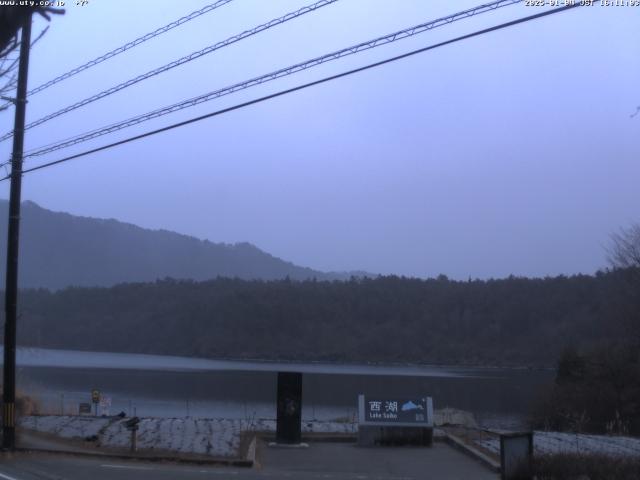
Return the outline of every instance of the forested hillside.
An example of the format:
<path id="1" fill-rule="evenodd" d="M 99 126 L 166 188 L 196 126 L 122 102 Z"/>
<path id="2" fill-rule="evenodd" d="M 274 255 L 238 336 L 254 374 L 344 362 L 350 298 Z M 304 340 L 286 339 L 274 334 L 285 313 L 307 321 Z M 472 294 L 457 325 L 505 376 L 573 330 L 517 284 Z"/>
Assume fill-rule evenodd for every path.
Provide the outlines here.
<path id="1" fill-rule="evenodd" d="M 152 281 L 166 277 L 206 280 L 221 276 L 249 279 L 283 279 L 288 276 L 293 279 L 348 279 L 348 274 L 321 272 L 298 266 L 273 256 L 248 243 L 228 244 L 216 243 L 164 230 L 150 230 L 119 221 L 76 216 L 60 212 L 54 212 L 27 201 L 22 204 L 20 266 L 19 282 L 22 287 L 41 287 L 55 289 L 71 286 L 110 286 L 123 282 Z M 4 279 L 6 247 L 8 202 L 0 199 L 0 273 Z"/>
<path id="2" fill-rule="evenodd" d="M 368 361 L 490 365 L 554 365 L 563 347 L 587 348 L 622 335 L 625 320 L 638 311 L 621 289 L 619 278 L 624 272 L 616 271 L 595 275 L 538 279 L 512 278 L 500 280 L 457 282 L 442 277 L 428 280 L 387 277 L 340 282 L 308 281 L 247 281 L 222 278 L 204 282 L 165 280 L 152 283 L 123 284 L 110 288 L 70 288 L 56 292 L 29 290 L 22 293 L 18 332 L 20 344 L 43 347 L 168 354 L 211 357 L 347 361 Z"/>

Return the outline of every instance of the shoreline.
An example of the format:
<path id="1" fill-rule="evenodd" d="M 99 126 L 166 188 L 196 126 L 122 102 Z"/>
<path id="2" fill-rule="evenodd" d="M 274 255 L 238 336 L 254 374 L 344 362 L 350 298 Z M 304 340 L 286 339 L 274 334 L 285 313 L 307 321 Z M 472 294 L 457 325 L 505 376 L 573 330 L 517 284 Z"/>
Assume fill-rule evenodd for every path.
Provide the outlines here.
<path id="1" fill-rule="evenodd" d="M 193 371 L 279 371 L 276 367 L 280 366 L 287 370 L 294 366 L 309 370 L 302 373 L 324 373 L 341 374 L 339 368 L 352 369 L 373 369 L 388 370 L 411 369 L 411 372 L 393 372 L 399 375 L 409 376 L 413 374 L 417 376 L 429 376 L 427 373 L 448 372 L 453 375 L 458 374 L 460 370 L 515 371 L 553 372 L 557 368 L 552 366 L 524 365 L 504 365 L 446 364 L 403 362 L 389 362 L 375 361 L 353 362 L 322 360 L 308 360 L 219 357 L 213 358 L 158 354 L 77 350 L 23 346 L 18 346 L 17 350 L 19 366 L 31 367 L 135 369 L 146 370 Z M 92 357 L 114 360 L 127 358 L 140 360 L 143 366 L 127 366 L 109 365 L 104 362 L 91 362 L 87 365 L 69 364 L 69 361 L 50 362 L 57 357 L 83 357 L 88 360 Z M 375 375 L 380 373 L 373 371 L 360 370 L 362 375 Z M 152 365 L 153 360 L 161 365 Z M 327 371 L 323 371 L 321 367 L 328 367 Z M 4 361 L 0 355 L 0 365 Z M 272 369 L 259 367 L 274 367 Z"/>

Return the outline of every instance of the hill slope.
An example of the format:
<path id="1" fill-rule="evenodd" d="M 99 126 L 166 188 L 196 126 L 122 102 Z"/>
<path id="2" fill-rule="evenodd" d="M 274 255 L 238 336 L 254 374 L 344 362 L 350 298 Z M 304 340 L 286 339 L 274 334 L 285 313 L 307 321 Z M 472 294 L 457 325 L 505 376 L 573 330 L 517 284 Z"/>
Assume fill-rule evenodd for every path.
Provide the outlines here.
<path id="1" fill-rule="evenodd" d="M 123 282 L 153 281 L 159 278 L 170 277 L 180 279 L 204 280 L 222 276 L 246 279 L 282 279 L 288 276 L 292 279 L 336 279 L 348 277 L 348 274 L 329 274 L 298 266 L 275 257 L 248 243 L 228 244 L 215 243 L 164 230 L 150 230 L 118 221 L 75 216 L 45 209 L 28 200 L 22 204 L 20 267 L 19 282 L 21 287 L 40 287 L 58 289 L 67 286 L 109 286 Z M 6 249 L 8 202 L 0 199 L 0 271 L 4 279 Z"/>

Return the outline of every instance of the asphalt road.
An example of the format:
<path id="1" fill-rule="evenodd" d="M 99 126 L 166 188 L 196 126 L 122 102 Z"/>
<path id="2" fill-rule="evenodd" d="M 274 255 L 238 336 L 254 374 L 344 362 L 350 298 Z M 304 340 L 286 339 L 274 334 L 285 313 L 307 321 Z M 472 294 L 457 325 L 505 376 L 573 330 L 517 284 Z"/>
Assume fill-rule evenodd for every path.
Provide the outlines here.
<path id="1" fill-rule="evenodd" d="M 433 448 L 359 448 L 351 444 L 316 443 L 303 450 L 260 448 L 258 465 L 253 468 L 181 465 L 166 463 L 135 461 L 113 461 L 107 458 L 91 458 L 57 454 L 25 453 L 3 454 L 0 458 L 0 480 L 84 480 L 183 479 L 187 480 L 210 479 L 274 479 L 278 478 L 308 480 L 425 480 L 429 479 L 448 480 L 495 480 L 499 477 L 475 461 L 444 444 L 436 443 Z"/>

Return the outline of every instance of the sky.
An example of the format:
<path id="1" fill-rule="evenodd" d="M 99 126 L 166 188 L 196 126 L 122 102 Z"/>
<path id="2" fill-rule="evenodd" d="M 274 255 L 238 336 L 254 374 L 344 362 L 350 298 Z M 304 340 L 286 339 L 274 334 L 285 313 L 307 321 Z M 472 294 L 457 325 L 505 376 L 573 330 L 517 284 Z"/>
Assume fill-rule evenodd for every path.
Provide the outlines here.
<path id="1" fill-rule="evenodd" d="M 154 229 L 166 229 L 217 242 L 249 242 L 278 257 L 322 271 L 362 270 L 375 273 L 428 277 L 444 274 L 456 279 L 591 273 L 607 266 L 606 249 L 611 233 L 640 220 L 640 145 L 640 115 L 631 116 L 640 104 L 640 6 L 602 6 L 596 1 L 592 7 L 581 7 L 436 49 L 386 65 L 26 175 L 23 182 L 23 198 L 53 210 L 85 216 L 116 219 Z M 479 5 L 476 1 L 374 0 L 342 0 L 217 51 L 27 131 L 24 148 L 32 149 L 357 43 Z M 29 98 L 26 117 L 29 122 L 131 78 L 313 2 L 309 0 L 236 0 Z M 30 89 L 89 60 L 206 5 L 209 0 L 74 1 L 66 1 L 66 15 L 53 17 L 48 31 L 32 49 L 28 85 Z M 546 9 L 521 3 L 470 18 L 175 113 L 47 156 L 27 158 L 26 168 L 465 34 Z M 12 110 L 0 112 L 0 134 L 12 129 Z M 0 142 L 0 155 L 9 158 L 11 141 Z M 34 21 L 34 36 L 48 24 L 39 18 Z M 0 198 L 9 198 L 7 181 L 0 183 Z"/>

